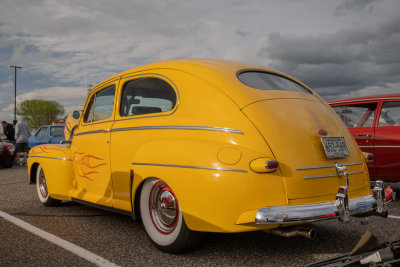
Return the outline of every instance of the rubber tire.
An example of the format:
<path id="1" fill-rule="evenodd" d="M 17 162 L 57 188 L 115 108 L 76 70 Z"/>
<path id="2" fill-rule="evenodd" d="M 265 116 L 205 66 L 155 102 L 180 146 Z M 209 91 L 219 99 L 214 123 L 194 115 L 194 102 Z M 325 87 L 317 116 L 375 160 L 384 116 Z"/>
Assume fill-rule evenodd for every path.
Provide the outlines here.
<path id="1" fill-rule="evenodd" d="M 52 206 L 56 206 L 62 201 L 54 199 L 50 197 L 47 190 L 47 195 L 45 196 L 42 195 L 40 188 L 40 174 L 43 169 L 42 168 L 40 164 L 37 168 L 36 175 L 36 186 L 39 199 L 43 205 L 48 207 Z M 44 173 L 44 170 L 43 172 L 44 180 L 46 181 Z M 47 185 L 46 188 L 47 189 Z"/>
<path id="2" fill-rule="evenodd" d="M 204 232 L 197 232 L 193 231 L 188 228 L 182 215 L 182 212 L 178 201 L 179 217 L 176 228 L 173 231 L 173 232 L 167 235 L 160 233 L 155 227 L 150 216 L 149 205 L 149 201 L 150 193 L 153 187 L 153 185 L 162 180 L 151 177 L 145 181 L 141 191 L 140 198 L 140 211 L 142 222 L 147 234 L 151 241 L 156 247 L 162 251 L 175 254 L 184 252 L 193 248 L 199 244 L 202 240 L 204 236 Z"/>
<path id="3" fill-rule="evenodd" d="M 8 168 L 12 168 L 13 167 L 13 163 L 9 164 L 4 164 L 3 167 Z"/>

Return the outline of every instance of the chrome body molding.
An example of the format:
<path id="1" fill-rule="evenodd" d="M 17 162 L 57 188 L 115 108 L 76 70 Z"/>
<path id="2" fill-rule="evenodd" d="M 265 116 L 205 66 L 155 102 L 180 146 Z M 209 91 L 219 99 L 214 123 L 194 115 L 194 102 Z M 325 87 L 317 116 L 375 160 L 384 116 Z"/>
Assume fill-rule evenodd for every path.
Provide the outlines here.
<path id="1" fill-rule="evenodd" d="M 146 130 L 171 130 L 169 129 L 178 130 L 195 130 L 212 131 L 229 132 L 227 133 L 245 134 L 239 130 L 235 129 L 221 127 L 201 126 L 191 126 L 169 125 L 162 125 L 160 126 L 148 126 L 128 127 L 124 128 L 104 129 L 92 131 L 82 132 L 74 134 L 74 136 L 77 136 L 89 134 L 103 133 L 116 132 L 125 131 Z"/>
<path id="2" fill-rule="evenodd" d="M 183 168 L 199 169 L 210 170 L 226 171 L 241 172 L 247 173 L 247 171 L 242 169 L 220 168 L 222 167 L 205 167 L 199 166 L 181 165 L 167 164 L 149 163 L 132 163 L 132 165 L 152 166 L 170 167 Z"/>
<path id="3" fill-rule="evenodd" d="M 329 102 L 328 104 L 333 104 L 331 105 L 338 104 L 348 103 L 357 102 L 371 101 L 388 100 L 399 100 L 400 98 L 398 97 L 384 97 L 380 98 L 370 98 L 354 100 L 336 101 Z"/>
<path id="4" fill-rule="evenodd" d="M 281 206 L 265 207 L 258 210 L 256 214 L 255 223 L 258 224 L 289 224 L 304 223 L 328 219 L 339 218 L 339 210 L 336 204 L 336 200 L 331 202 L 328 202 L 316 204 L 288 206 Z M 377 204 L 375 198 L 371 195 L 365 196 L 348 200 L 349 215 L 353 216 L 375 211 Z"/>
<path id="5" fill-rule="evenodd" d="M 315 169 L 332 168 L 336 168 L 336 165 L 323 165 L 319 166 L 315 166 L 303 167 L 296 168 L 296 170 L 306 170 Z M 340 165 L 347 166 L 361 165 L 364 163 L 360 162 L 355 162 L 357 163 L 344 163 Z"/>
<path id="6" fill-rule="evenodd" d="M 304 179 L 308 179 L 321 178 L 336 177 L 338 177 L 338 174 L 336 173 L 334 174 L 323 175 L 311 176 L 305 176 Z M 363 171 L 356 171 L 354 172 L 349 172 L 346 174 L 351 175 L 356 174 L 363 173 Z"/>
<path id="7" fill-rule="evenodd" d="M 142 130 L 151 130 L 156 129 L 161 130 L 166 129 L 187 130 L 196 130 L 215 131 L 228 132 L 232 133 L 243 134 L 244 133 L 239 130 L 228 128 L 219 127 L 201 126 L 190 126 L 170 125 L 166 125 L 164 126 L 143 126 L 133 127 L 121 128 L 111 129 L 111 132 L 125 131 Z"/>
<path id="8" fill-rule="evenodd" d="M 400 146 L 359 146 L 359 148 L 400 148 Z"/>
<path id="9" fill-rule="evenodd" d="M 59 160 L 68 161 L 72 161 L 72 159 L 66 158 L 57 158 L 53 157 L 39 156 L 29 156 L 29 158 L 41 158 L 52 159 Z"/>

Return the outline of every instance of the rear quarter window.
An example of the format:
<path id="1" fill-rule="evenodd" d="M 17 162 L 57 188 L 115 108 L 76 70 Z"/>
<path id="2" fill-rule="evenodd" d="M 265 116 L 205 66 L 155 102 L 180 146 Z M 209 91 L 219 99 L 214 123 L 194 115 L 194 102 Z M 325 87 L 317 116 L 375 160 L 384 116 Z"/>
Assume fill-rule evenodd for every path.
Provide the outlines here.
<path id="1" fill-rule="evenodd" d="M 244 84 L 250 87 L 263 90 L 276 90 L 291 91 L 307 93 L 312 94 L 312 93 L 309 89 L 294 81 L 282 76 L 275 74 L 267 72 L 257 71 L 244 71 L 237 74 L 238 79 Z"/>

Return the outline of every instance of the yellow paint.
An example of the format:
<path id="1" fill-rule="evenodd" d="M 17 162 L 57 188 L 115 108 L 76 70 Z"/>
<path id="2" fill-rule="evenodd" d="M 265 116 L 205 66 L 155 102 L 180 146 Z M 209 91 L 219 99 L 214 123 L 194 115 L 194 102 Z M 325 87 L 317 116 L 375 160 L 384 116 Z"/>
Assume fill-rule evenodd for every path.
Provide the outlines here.
<path id="1" fill-rule="evenodd" d="M 74 198 L 131 212 L 137 189 L 146 178 L 155 177 L 162 179 L 172 188 L 178 199 L 187 225 L 192 230 L 216 232 L 234 232 L 260 230 L 279 226 L 260 226 L 254 224 L 255 212 L 262 207 L 305 204 L 334 201 L 338 187 L 345 184 L 344 178 L 303 179 L 304 176 L 321 175 L 336 169 L 299 171 L 295 168 L 340 163 L 362 162 L 362 164 L 348 167 L 349 172 L 363 170 L 365 173 L 350 176 L 350 198 L 370 193 L 367 167 L 357 146 L 346 128 L 329 106 L 315 94 L 249 88 L 237 79 L 237 73 L 242 70 L 254 69 L 278 73 L 260 67 L 229 61 L 190 59 L 156 63 L 129 70 L 108 79 L 93 88 L 89 94 L 71 145 L 47 146 L 61 150 L 49 150 L 33 149 L 30 156 L 35 152 L 47 157 L 29 157 L 29 172 L 38 164 L 42 165 L 46 176 L 50 197 L 67 200 Z M 125 84 L 130 81 L 148 77 L 162 79 L 173 88 L 178 99 L 172 110 L 158 113 L 125 117 L 120 116 L 120 99 Z M 84 117 L 90 100 L 95 94 L 112 85 L 116 87 L 113 111 L 111 117 L 95 114 L 97 122 L 85 122 Z M 326 159 L 318 132 L 322 128 L 327 131 L 328 136 L 344 136 L 350 151 L 350 157 L 342 159 Z M 281 164 L 277 171 L 269 173 L 255 173 L 250 164 L 257 159 L 275 159 Z M 193 129 L 188 126 L 213 127 L 234 129 L 241 132 L 215 131 L 208 128 Z M 131 187 L 130 170 L 134 171 L 134 179 Z M 65 157 L 71 160 L 49 159 Z"/>

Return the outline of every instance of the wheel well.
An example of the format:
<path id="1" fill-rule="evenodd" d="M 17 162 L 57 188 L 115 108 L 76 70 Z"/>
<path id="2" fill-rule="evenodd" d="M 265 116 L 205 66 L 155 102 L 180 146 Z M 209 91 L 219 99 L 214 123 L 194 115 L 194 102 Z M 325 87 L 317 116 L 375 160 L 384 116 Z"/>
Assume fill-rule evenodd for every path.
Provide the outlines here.
<path id="1" fill-rule="evenodd" d="M 31 168 L 30 175 L 30 182 L 31 184 L 35 184 L 36 182 L 36 175 L 37 169 L 39 165 L 39 163 L 34 163 Z"/>
<path id="2" fill-rule="evenodd" d="M 134 200 L 134 218 L 135 220 L 139 220 L 140 217 L 141 219 L 140 212 L 140 196 L 144 182 L 149 178 L 147 178 L 143 180 L 136 190 Z"/>

